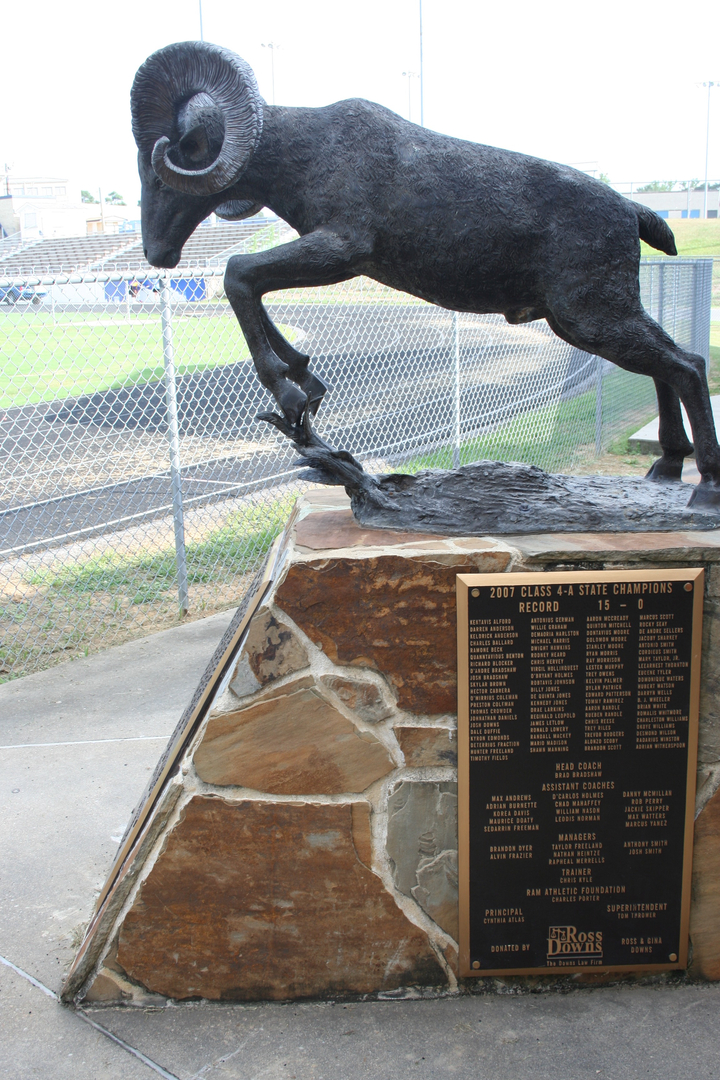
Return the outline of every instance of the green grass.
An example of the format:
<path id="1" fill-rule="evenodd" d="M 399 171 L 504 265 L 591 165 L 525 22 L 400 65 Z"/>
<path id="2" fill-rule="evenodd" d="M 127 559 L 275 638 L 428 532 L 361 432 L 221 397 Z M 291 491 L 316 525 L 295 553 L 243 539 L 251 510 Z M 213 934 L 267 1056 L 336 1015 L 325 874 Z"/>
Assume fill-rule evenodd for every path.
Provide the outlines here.
<path id="1" fill-rule="evenodd" d="M 674 234 L 679 256 L 696 257 L 720 256 L 720 219 L 695 220 L 689 219 L 668 219 L 667 223 Z M 643 256 L 657 257 L 659 253 L 641 241 L 641 252 Z"/>
<path id="2" fill-rule="evenodd" d="M 684 219 L 668 219 L 668 224 L 674 234 L 679 257 L 714 257 L 712 288 L 712 304 L 720 307 L 720 219 L 698 220 Z M 660 253 L 641 241 L 641 256 L 659 257 Z"/>
<path id="3" fill-rule="evenodd" d="M 99 554 L 74 565 L 49 567 L 24 574 L 18 595 L 0 605 L 0 683 L 57 663 L 176 625 L 179 617 L 174 547 L 169 546 L 152 552 Z M 295 498 L 289 495 L 268 504 L 256 503 L 229 516 L 224 525 L 187 544 L 191 618 L 233 606 L 243 595 L 249 576 L 257 570 L 273 541 L 285 525 Z"/>
<path id="4" fill-rule="evenodd" d="M 596 390 L 592 389 L 575 398 L 522 415 L 488 434 L 465 442 L 460 449 L 460 465 L 483 459 L 524 462 L 538 465 L 549 471 L 569 471 L 588 460 L 588 448 L 594 454 L 596 410 Z M 653 380 L 618 369 L 603 380 L 603 417 L 605 450 L 619 456 L 628 454 L 628 438 L 658 414 Z M 444 447 L 427 454 L 409 459 L 398 468 L 398 472 L 411 473 L 428 468 L 453 468 L 453 452 L 451 447 Z M 720 394 L 720 324 L 712 322 L 710 336 L 710 361 L 708 379 L 711 394 Z"/>
<path id="5" fill-rule="evenodd" d="M 134 315 L 128 320 L 119 312 L 115 315 L 61 315 L 55 325 L 50 313 L 2 313 L 0 319 L 0 409 L 90 394 L 112 388 L 162 379 L 163 374 L 162 330 L 159 315 Z M 233 313 L 210 319 L 176 317 L 173 330 L 176 371 L 181 374 L 248 359 L 250 355 Z M 279 326 L 290 341 L 297 335 L 291 327 Z"/>
<path id="6" fill-rule="evenodd" d="M 592 389 L 571 399 L 524 414 L 486 435 L 467 441 L 460 449 L 460 464 L 467 464 L 481 459 L 524 462 L 537 465 L 549 471 L 571 471 L 586 460 L 589 447 L 594 454 L 596 409 L 596 390 Z M 653 384 L 651 380 L 618 369 L 603 380 L 603 414 L 606 438 L 609 429 L 612 440 L 611 451 L 619 454 L 627 452 L 627 437 L 651 419 L 657 412 Z M 412 473 L 425 468 L 452 468 L 452 448 L 446 447 L 404 462 L 399 471 Z"/>
<path id="7" fill-rule="evenodd" d="M 27 577 L 28 583 L 67 598 L 84 594 L 104 593 L 122 597 L 132 604 L 152 603 L 162 599 L 178 583 L 174 548 L 168 548 L 148 555 L 124 556 L 120 553 L 102 554 L 77 565 L 36 572 Z M 245 574 L 252 570 L 284 526 L 293 499 L 277 500 L 269 507 L 261 504 L 244 509 L 230 516 L 222 527 L 209 533 L 201 540 L 186 545 L 189 586 L 206 584 L 221 576 Z"/>
<path id="8" fill-rule="evenodd" d="M 720 323 L 711 323 L 710 338 L 710 360 L 708 376 L 708 381 L 711 395 L 715 395 L 720 394 Z"/>

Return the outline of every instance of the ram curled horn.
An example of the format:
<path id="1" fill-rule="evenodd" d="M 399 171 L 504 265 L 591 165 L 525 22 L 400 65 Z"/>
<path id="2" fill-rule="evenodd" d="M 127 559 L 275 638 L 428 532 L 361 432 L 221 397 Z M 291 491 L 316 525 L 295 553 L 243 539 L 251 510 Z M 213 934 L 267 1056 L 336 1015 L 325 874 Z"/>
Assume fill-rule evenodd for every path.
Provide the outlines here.
<path id="1" fill-rule="evenodd" d="M 262 131 L 263 103 L 251 68 L 239 57 L 228 50 L 204 42 L 190 41 L 170 45 L 151 55 L 137 72 L 131 92 L 131 104 L 133 133 L 140 152 L 151 156 L 152 166 L 158 177 L 170 187 L 188 194 L 202 196 L 213 195 L 229 187 L 248 166 Z"/>

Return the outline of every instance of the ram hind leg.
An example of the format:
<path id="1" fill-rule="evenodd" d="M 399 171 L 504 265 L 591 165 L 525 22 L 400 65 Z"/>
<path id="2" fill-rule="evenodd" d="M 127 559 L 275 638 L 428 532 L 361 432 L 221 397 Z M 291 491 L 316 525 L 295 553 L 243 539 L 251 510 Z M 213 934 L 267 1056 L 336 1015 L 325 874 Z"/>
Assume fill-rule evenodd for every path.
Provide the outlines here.
<path id="1" fill-rule="evenodd" d="M 575 346 L 609 360 L 627 370 L 652 377 L 657 384 L 669 387 L 674 396 L 661 389 L 658 396 L 661 409 L 663 457 L 675 464 L 690 444 L 683 442 L 679 409 L 675 404 L 675 395 L 684 403 L 691 424 L 697 467 L 702 479 L 690 498 L 688 505 L 720 507 L 720 449 L 716 435 L 703 357 L 683 350 L 638 306 L 635 311 L 613 320 L 613 309 L 595 309 L 585 318 L 574 313 L 553 314 L 547 321 L 558 334 Z"/>
<path id="2" fill-rule="evenodd" d="M 679 398 L 677 393 L 672 387 L 658 379 L 655 379 L 659 413 L 659 421 L 658 438 L 663 455 L 654 462 L 647 475 L 648 479 L 661 482 L 681 481 L 684 459 L 693 453 L 693 447 L 686 435 Z"/>

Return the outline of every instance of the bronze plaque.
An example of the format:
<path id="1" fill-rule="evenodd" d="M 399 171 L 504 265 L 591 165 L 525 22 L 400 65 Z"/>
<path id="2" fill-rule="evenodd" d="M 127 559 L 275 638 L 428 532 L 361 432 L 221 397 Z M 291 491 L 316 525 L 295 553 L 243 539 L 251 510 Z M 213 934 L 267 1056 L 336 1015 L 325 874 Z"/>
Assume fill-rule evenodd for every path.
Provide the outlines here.
<path id="1" fill-rule="evenodd" d="M 687 962 L 702 619 L 703 569 L 458 575 L 460 967 L 463 976 L 684 968 Z"/>

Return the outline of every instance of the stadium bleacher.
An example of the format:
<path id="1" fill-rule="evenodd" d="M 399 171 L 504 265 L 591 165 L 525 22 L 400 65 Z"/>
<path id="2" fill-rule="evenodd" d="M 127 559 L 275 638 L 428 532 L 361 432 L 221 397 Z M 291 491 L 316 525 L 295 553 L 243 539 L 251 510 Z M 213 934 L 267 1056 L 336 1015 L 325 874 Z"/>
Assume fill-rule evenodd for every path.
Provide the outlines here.
<path id="1" fill-rule="evenodd" d="M 12 252 L 0 257 L 0 271 L 5 277 L 60 273 L 76 273 L 98 268 L 104 259 L 137 241 L 133 235 L 101 235 L 56 239 L 40 240 L 17 252 Z"/>
<path id="2" fill-rule="evenodd" d="M 180 270 L 198 267 L 222 265 L 234 252 L 244 250 L 252 237 L 267 229 L 277 228 L 277 224 L 271 219 L 263 218 L 257 218 L 239 222 L 225 222 L 209 227 L 199 227 L 185 244 L 182 258 L 178 266 Z M 126 248 L 103 262 L 103 271 L 146 271 L 150 268 L 143 255 L 141 240 L 135 244 Z"/>
<path id="3" fill-rule="evenodd" d="M 18 232 L 4 237 L 0 238 L 0 258 L 11 253 L 16 253 L 20 250 L 29 247 L 38 242 L 36 238 L 23 241 L 22 234 Z"/>
<path id="4" fill-rule="evenodd" d="M 144 258 L 141 237 L 137 234 L 113 234 L 59 239 L 35 240 L 23 245 L 0 246 L 0 276 L 6 278 L 99 271 L 105 273 L 146 272 L 152 269 Z M 185 245 L 178 269 L 222 265 L 233 253 L 247 249 L 254 236 L 262 247 L 271 245 L 277 238 L 268 236 L 269 243 L 260 243 L 265 238 L 258 235 L 265 230 L 278 234 L 278 227 L 287 232 L 289 227 L 275 219 L 259 217 L 240 222 L 223 222 L 198 228 Z"/>

